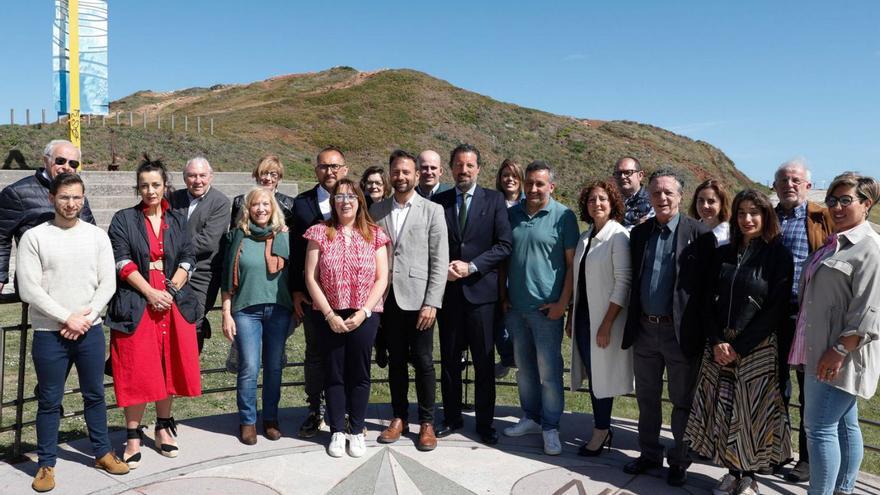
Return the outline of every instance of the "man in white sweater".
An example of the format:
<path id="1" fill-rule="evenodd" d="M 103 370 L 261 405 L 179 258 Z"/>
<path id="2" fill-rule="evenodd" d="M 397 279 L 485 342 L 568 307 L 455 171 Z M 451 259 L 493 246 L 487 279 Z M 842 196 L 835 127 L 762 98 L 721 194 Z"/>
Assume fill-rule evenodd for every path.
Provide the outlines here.
<path id="1" fill-rule="evenodd" d="M 75 364 L 84 403 L 84 414 L 96 460 L 95 467 L 113 474 L 127 474 L 129 467 L 117 458 L 109 442 L 103 382 L 105 341 L 100 314 L 115 291 L 114 256 L 109 238 L 103 230 L 79 219 L 85 198 L 83 181 L 77 174 L 61 173 L 54 178 L 49 189 L 49 199 L 55 210 L 54 219 L 28 230 L 22 237 L 18 247 L 16 269 L 21 299 L 30 305 L 29 312 L 33 330 L 32 355 L 38 382 L 38 408 L 36 420 L 39 468 L 32 485 L 33 490 L 44 492 L 55 488 L 54 468 L 56 462 L 60 410 L 69 362 Z"/>

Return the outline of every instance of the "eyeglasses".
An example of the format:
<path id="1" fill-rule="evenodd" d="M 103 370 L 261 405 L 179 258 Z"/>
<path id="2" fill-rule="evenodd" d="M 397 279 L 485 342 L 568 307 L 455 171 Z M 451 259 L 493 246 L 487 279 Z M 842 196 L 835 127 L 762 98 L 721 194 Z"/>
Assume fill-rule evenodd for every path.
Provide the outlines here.
<path id="1" fill-rule="evenodd" d="M 260 174 L 259 175 L 260 178 L 265 178 L 276 179 L 280 178 L 278 172 L 271 171 L 269 172 L 264 172 Z"/>
<path id="2" fill-rule="evenodd" d="M 799 178 L 789 177 L 783 178 L 777 178 L 774 183 L 783 184 L 790 183 L 796 187 L 798 187 L 807 182 L 804 180 Z"/>
<path id="3" fill-rule="evenodd" d="M 336 202 L 356 202 L 358 199 L 357 195 L 353 194 L 335 194 L 334 198 Z"/>
<path id="4" fill-rule="evenodd" d="M 845 195 L 837 197 L 829 195 L 825 199 L 825 203 L 828 208 L 833 208 L 839 204 L 843 209 L 849 206 L 855 201 L 863 202 L 863 200 L 855 198 L 849 195 Z"/>
<path id="5" fill-rule="evenodd" d="M 379 180 L 381 181 L 368 181 L 364 184 L 369 187 L 383 187 L 384 185 L 383 181 Z"/>
<path id="6" fill-rule="evenodd" d="M 633 175 L 635 173 L 640 171 L 635 169 L 630 169 L 628 170 L 618 170 L 613 172 L 613 176 L 620 178 L 627 178 Z"/>
<path id="7" fill-rule="evenodd" d="M 323 171 L 331 171 L 336 172 L 345 167 L 345 165 L 341 164 L 318 164 L 317 167 Z"/>
<path id="8" fill-rule="evenodd" d="M 84 199 L 84 196 L 73 196 L 64 195 L 60 196 L 55 196 L 55 201 L 61 203 L 83 203 Z"/>
<path id="9" fill-rule="evenodd" d="M 61 166 L 62 165 L 69 164 L 71 168 L 78 168 L 81 162 L 77 160 L 69 160 L 65 157 L 57 156 L 54 160 L 55 165 Z"/>

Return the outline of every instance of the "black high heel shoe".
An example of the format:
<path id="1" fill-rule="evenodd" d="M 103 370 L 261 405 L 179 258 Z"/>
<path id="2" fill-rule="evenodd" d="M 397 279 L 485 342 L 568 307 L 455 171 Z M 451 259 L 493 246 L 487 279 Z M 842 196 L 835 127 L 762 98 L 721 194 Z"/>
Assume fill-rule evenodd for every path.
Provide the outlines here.
<path id="1" fill-rule="evenodd" d="M 135 428 L 126 428 L 126 436 L 127 440 L 138 439 L 140 442 L 141 449 L 143 447 L 145 436 L 142 430 L 146 427 L 142 425 L 139 425 Z M 123 461 L 128 465 L 129 469 L 135 469 L 138 467 L 142 457 L 140 451 L 127 458 L 123 455 Z"/>
<path id="2" fill-rule="evenodd" d="M 607 448 L 610 452 L 612 443 L 613 435 L 613 430 L 609 428 L 607 431 L 607 434 L 605 438 L 597 449 L 593 450 L 588 449 L 587 446 L 589 442 L 581 446 L 578 451 L 578 455 L 581 456 L 591 457 L 598 456 L 602 453 L 603 448 Z"/>
<path id="3" fill-rule="evenodd" d="M 155 437 L 158 441 L 158 431 L 166 428 L 173 437 L 177 437 L 176 423 L 173 417 L 165 418 L 161 418 L 157 417 L 154 433 L 155 433 Z M 179 452 L 179 448 L 177 445 L 169 444 L 161 444 L 156 441 L 156 447 L 158 452 L 165 457 L 176 458 Z"/>

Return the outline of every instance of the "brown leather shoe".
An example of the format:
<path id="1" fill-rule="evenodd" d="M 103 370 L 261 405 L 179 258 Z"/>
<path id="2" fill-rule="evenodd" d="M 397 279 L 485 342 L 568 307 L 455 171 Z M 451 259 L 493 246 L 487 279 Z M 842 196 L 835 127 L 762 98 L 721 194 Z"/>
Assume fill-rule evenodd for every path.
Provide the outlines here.
<path id="1" fill-rule="evenodd" d="M 252 424 L 248 425 L 240 425 L 240 439 L 241 443 L 248 445 L 253 445 L 257 443 L 257 438 L 255 425 Z"/>
<path id="2" fill-rule="evenodd" d="M 32 489 L 37 492 L 48 492 L 55 488 L 54 472 L 54 468 L 49 466 L 44 466 L 39 468 L 32 483 Z"/>
<path id="3" fill-rule="evenodd" d="M 275 441 L 281 438 L 282 434 L 280 431 L 279 426 L 277 421 L 264 421 L 263 424 L 264 436 L 269 440 Z"/>
<path id="4" fill-rule="evenodd" d="M 437 440 L 432 423 L 426 422 L 421 424 L 417 448 L 420 451 L 430 451 L 435 449 L 437 445 Z"/>
<path id="5" fill-rule="evenodd" d="M 95 461 L 95 467 L 98 469 L 102 469 L 110 474 L 117 475 L 129 474 L 130 468 L 128 464 L 119 459 L 113 452 L 109 452 Z"/>
<path id="6" fill-rule="evenodd" d="M 387 444 L 396 442 L 404 434 L 409 434 L 409 426 L 400 418 L 394 418 L 386 429 L 382 432 L 378 438 L 378 442 Z"/>

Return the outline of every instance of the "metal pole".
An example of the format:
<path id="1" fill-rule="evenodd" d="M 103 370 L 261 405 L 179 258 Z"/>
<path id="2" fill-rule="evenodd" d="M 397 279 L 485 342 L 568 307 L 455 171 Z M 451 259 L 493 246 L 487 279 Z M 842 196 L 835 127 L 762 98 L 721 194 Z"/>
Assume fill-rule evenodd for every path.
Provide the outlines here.
<path id="1" fill-rule="evenodd" d="M 26 125 L 30 126 L 30 112 L 29 108 L 27 109 L 26 110 Z"/>
<path id="2" fill-rule="evenodd" d="M 116 125 L 119 126 L 120 122 L 119 116 L 119 112 L 116 112 L 115 116 L 116 120 Z"/>
<path id="3" fill-rule="evenodd" d="M 157 129 L 161 129 L 161 115 L 159 114 L 157 114 Z"/>
<path id="4" fill-rule="evenodd" d="M 102 127 L 105 127 L 106 125 L 106 115 L 102 115 Z"/>
<path id="5" fill-rule="evenodd" d="M 213 135 L 214 133 L 214 120 L 212 117 L 210 120 L 210 134 Z"/>
<path id="6" fill-rule="evenodd" d="M 11 108 L 10 111 L 10 125 L 14 125 L 14 109 Z"/>
<path id="7" fill-rule="evenodd" d="M 186 133 L 188 130 L 188 115 L 185 115 L 185 119 L 184 124 L 185 125 L 184 130 Z"/>
<path id="8" fill-rule="evenodd" d="M 42 117 L 41 122 L 44 126 L 46 123 L 46 110 L 44 109 L 42 109 Z"/>
<path id="9" fill-rule="evenodd" d="M 25 373 L 27 358 L 27 341 L 28 305 L 25 303 L 21 303 L 22 312 L 21 315 L 21 323 L 19 327 L 20 336 L 19 351 L 19 361 L 16 397 L 16 406 L 13 450 L 12 455 L 13 460 L 21 456 L 23 420 L 24 399 L 25 377 Z"/>
<path id="10" fill-rule="evenodd" d="M 201 129 L 200 119 L 200 116 L 197 116 L 197 133 L 201 134 L 200 133 Z"/>
<path id="11" fill-rule="evenodd" d="M 175 115 L 173 114 L 171 114 L 171 123 L 170 121 L 171 127 L 171 131 L 174 131 L 175 125 Z"/>
<path id="12" fill-rule="evenodd" d="M 91 126 L 91 114 L 87 114 L 87 125 L 90 126 Z"/>

